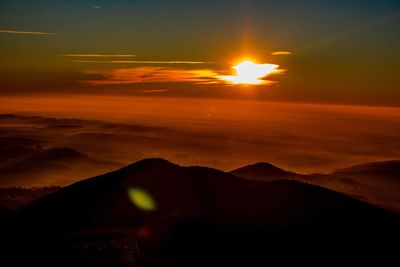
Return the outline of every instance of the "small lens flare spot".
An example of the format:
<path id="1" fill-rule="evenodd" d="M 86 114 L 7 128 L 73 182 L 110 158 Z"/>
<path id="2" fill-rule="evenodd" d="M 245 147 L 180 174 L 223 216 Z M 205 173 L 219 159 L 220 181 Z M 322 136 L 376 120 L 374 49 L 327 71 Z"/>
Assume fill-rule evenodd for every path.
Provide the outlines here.
<path id="1" fill-rule="evenodd" d="M 132 187 L 128 189 L 128 195 L 133 204 L 138 208 L 145 211 L 152 211 L 156 209 L 156 203 L 153 197 L 145 190 L 141 188 L 136 187 Z"/>

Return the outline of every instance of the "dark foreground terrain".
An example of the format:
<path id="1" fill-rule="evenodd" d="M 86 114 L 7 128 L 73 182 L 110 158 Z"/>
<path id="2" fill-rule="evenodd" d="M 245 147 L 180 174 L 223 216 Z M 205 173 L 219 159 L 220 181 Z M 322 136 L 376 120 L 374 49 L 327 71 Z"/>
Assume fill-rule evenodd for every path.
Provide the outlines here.
<path id="1" fill-rule="evenodd" d="M 146 159 L 113 172 L 87 179 L 57 190 L 22 206 L 17 212 L 5 207 L 0 207 L 1 224 L 2 266 L 22 265 L 47 266 L 223 266 L 238 264 L 245 266 L 282 266 L 287 263 L 306 264 L 314 266 L 360 264 L 376 262 L 380 266 L 394 266 L 399 264 L 397 243 L 399 239 L 400 218 L 397 214 L 344 194 L 305 181 L 304 177 L 265 165 L 247 167 L 228 173 L 204 167 L 182 167 L 161 159 Z M 357 173 L 356 179 L 362 179 L 362 172 L 365 168 L 360 167 L 337 172 L 338 177 L 347 177 L 352 171 Z M 268 173 L 272 175 L 273 179 L 266 179 Z"/>

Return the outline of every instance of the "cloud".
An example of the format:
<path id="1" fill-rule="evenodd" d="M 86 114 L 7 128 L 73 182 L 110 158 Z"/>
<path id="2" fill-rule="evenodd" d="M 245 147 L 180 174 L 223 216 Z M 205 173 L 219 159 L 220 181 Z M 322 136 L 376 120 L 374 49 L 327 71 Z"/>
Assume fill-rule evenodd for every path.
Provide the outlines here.
<path id="1" fill-rule="evenodd" d="M 80 81 L 81 83 L 89 85 L 102 85 L 125 84 L 148 83 L 177 82 L 204 83 L 216 83 L 218 74 L 213 71 L 205 69 L 191 70 L 179 69 L 173 68 L 151 67 L 144 67 L 110 70 L 89 70 L 84 72 L 85 74 L 92 75 L 95 77 L 101 77 L 97 79 Z"/>
<path id="2" fill-rule="evenodd" d="M 212 62 L 192 61 L 162 61 L 142 60 L 138 60 L 134 61 L 128 60 L 107 60 L 103 61 L 93 60 L 68 60 L 68 62 L 81 63 L 85 63 L 106 64 L 211 64 Z"/>
<path id="3" fill-rule="evenodd" d="M 231 85 L 242 84 L 234 81 L 238 80 L 239 82 L 241 77 L 222 75 L 224 71 L 204 68 L 200 69 L 189 69 L 167 66 L 169 67 L 153 66 L 143 66 L 143 67 L 108 69 L 96 70 L 98 69 L 86 70 L 81 73 L 87 78 L 80 80 L 80 84 L 91 85 L 105 85 L 128 84 L 151 83 L 181 83 L 204 84 L 216 84 Z M 268 75 L 257 80 L 257 85 L 269 85 L 276 84 L 277 82 L 266 79 Z M 277 68 L 268 74 L 281 74 L 285 72 L 285 69 L 277 69 L 278 65 L 273 65 Z M 181 61 L 165 61 L 165 64 L 177 64 L 182 63 Z M 127 61 L 130 62 L 139 62 L 148 63 L 148 61 Z M 79 62 L 94 62 L 84 60 Z M 127 62 L 125 61 L 112 61 L 115 62 Z M 194 62 L 187 64 L 196 64 Z M 102 61 L 93 61 L 96 62 L 104 62 Z"/>
<path id="4" fill-rule="evenodd" d="M 147 89 L 145 90 L 139 90 L 136 92 L 143 93 L 161 93 L 171 91 L 167 89 Z"/>
<path id="5" fill-rule="evenodd" d="M 14 34 L 29 35 L 55 35 L 52 33 L 45 32 L 29 31 L 24 31 L 8 30 L 0 29 L 0 33 Z"/>
<path id="6" fill-rule="evenodd" d="M 134 57 L 137 55 L 129 54 L 91 54 L 73 53 L 66 53 L 68 54 L 63 54 L 63 56 L 68 57 L 102 57 Z"/>
<path id="7" fill-rule="evenodd" d="M 271 55 L 291 55 L 292 53 L 288 51 L 274 51 L 276 52 L 272 52 Z"/>

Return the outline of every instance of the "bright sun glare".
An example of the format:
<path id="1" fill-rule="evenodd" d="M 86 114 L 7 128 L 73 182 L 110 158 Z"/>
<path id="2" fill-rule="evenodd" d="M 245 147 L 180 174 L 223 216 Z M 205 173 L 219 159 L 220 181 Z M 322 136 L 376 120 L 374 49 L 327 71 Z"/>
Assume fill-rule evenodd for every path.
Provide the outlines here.
<path id="1" fill-rule="evenodd" d="M 263 78 L 278 71 L 279 65 L 273 64 L 256 64 L 250 60 L 246 60 L 233 67 L 236 71 L 236 76 L 222 76 L 221 78 L 233 84 L 250 84 L 254 85 L 266 83 L 262 78 Z"/>

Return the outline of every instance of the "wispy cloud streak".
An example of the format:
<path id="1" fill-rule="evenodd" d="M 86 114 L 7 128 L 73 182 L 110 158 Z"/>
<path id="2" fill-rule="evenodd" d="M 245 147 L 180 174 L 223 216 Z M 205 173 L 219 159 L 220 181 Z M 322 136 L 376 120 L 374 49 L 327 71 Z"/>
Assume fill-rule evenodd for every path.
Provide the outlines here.
<path id="1" fill-rule="evenodd" d="M 43 32 L 33 31 L 24 31 L 8 30 L 0 29 L 0 33 L 14 34 L 29 35 L 54 35 L 54 33 Z"/>
<path id="2" fill-rule="evenodd" d="M 68 60 L 68 62 L 80 63 L 84 63 L 105 64 L 212 64 L 213 62 L 193 61 L 167 61 L 137 60 L 107 60 L 103 61 L 95 60 Z"/>
<path id="3" fill-rule="evenodd" d="M 112 57 L 136 57 L 136 55 L 132 54 L 90 54 L 72 53 L 66 53 L 68 54 L 63 54 L 63 56 L 68 57 L 86 57 L 90 58 L 92 57 L 96 58 L 105 57 L 105 58 Z"/>

